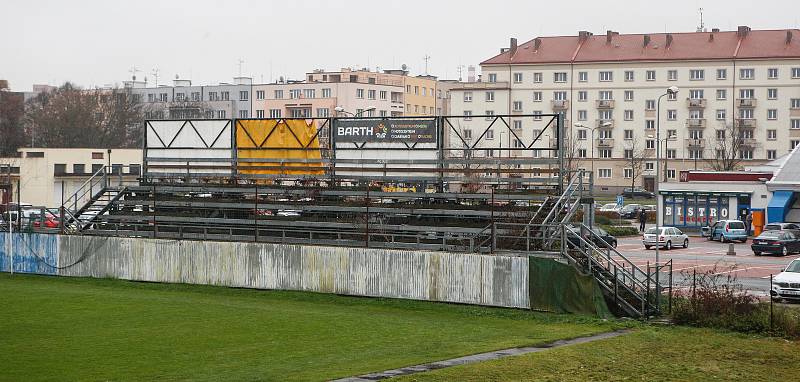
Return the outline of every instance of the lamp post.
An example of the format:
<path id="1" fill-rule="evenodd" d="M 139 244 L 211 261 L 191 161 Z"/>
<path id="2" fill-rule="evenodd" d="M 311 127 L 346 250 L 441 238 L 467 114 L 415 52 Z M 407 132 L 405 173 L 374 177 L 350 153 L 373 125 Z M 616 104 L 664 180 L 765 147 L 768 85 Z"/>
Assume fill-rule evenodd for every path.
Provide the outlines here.
<path id="1" fill-rule="evenodd" d="M 596 127 L 589 127 L 583 124 L 579 123 L 573 124 L 577 128 L 581 128 L 591 130 L 591 138 L 590 142 L 591 150 L 591 160 L 590 158 L 591 165 L 592 175 L 593 177 L 595 172 L 594 165 L 594 157 L 595 159 L 594 150 L 595 143 L 594 140 L 594 132 L 599 128 L 605 127 L 609 127 L 613 124 L 607 121 L 603 121 Z"/>
<path id="2" fill-rule="evenodd" d="M 363 113 L 376 110 L 376 107 L 371 107 L 360 111 L 356 113 L 348 112 L 345 108 L 341 106 L 338 106 L 333 109 L 338 113 L 341 113 L 348 114 L 354 117 L 359 117 L 363 115 Z"/>
<path id="3" fill-rule="evenodd" d="M 660 266 L 659 248 L 660 228 L 660 215 L 663 208 L 661 205 L 663 203 L 658 203 L 659 197 L 658 192 L 660 184 L 658 180 L 660 175 L 660 154 L 660 110 L 660 103 L 662 98 L 667 95 L 673 95 L 677 94 L 679 90 L 677 86 L 670 86 L 665 93 L 659 96 L 657 102 L 656 140 L 656 167 L 655 188 L 657 201 L 656 222 L 656 235 L 655 256 L 656 276 L 655 274 L 656 292 L 656 309 L 660 312 L 660 284 L 659 280 Z"/>

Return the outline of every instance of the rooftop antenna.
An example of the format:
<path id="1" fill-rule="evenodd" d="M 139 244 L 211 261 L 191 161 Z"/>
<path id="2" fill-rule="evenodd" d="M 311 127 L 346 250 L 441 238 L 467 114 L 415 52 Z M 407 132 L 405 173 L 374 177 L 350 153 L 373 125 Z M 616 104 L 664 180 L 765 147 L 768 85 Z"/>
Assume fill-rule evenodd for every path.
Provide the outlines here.
<path id="1" fill-rule="evenodd" d="M 243 59 L 239 58 L 237 61 L 238 66 L 239 76 L 240 78 L 242 75 L 242 66 L 245 61 Z"/>
<path id="2" fill-rule="evenodd" d="M 136 73 L 141 72 L 141 70 L 140 70 L 134 65 L 129 71 L 131 74 L 132 72 L 132 80 L 135 81 L 136 79 Z"/>
<path id="3" fill-rule="evenodd" d="M 157 68 L 153 68 L 151 72 L 151 74 L 155 79 L 155 87 L 158 87 L 158 85 L 159 69 Z"/>
<path id="4" fill-rule="evenodd" d="M 705 32 L 706 30 L 703 19 L 703 7 L 699 8 L 700 23 L 696 30 L 696 32 Z"/>
<path id="5" fill-rule="evenodd" d="M 462 76 L 463 69 L 465 68 L 465 65 L 462 64 L 457 66 L 458 77 L 458 81 L 461 82 L 463 77 Z"/>
<path id="6" fill-rule="evenodd" d="M 425 62 L 425 75 L 428 75 L 428 63 L 431 57 L 429 55 L 425 55 L 423 58 L 423 59 Z"/>

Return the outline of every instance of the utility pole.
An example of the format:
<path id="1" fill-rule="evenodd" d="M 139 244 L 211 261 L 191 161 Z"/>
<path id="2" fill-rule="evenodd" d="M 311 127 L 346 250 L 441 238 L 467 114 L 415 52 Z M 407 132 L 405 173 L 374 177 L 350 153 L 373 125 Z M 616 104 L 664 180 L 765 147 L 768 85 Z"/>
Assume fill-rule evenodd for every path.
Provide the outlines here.
<path id="1" fill-rule="evenodd" d="M 158 85 L 159 69 L 157 68 L 153 68 L 151 72 L 151 75 L 153 75 L 155 79 L 155 87 L 158 87 Z"/>
<path id="2" fill-rule="evenodd" d="M 431 57 L 429 55 L 425 55 L 423 58 L 423 59 L 425 62 L 425 75 L 428 75 L 428 63 Z"/>

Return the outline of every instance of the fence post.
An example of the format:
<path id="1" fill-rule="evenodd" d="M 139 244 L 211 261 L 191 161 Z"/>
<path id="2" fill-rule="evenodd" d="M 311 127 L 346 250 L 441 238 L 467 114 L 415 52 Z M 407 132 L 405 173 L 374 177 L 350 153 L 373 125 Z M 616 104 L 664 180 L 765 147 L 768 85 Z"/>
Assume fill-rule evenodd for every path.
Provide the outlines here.
<path id="1" fill-rule="evenodd" d="M 771 333 L 774 329 L 773 324 L 773 299 L 771 295 L 771 294 L 770 295 L 770 323 L 770 329 Z M 770 294 L 772 291 L 773 289 L 773 276 L 774 275 L 770 274 Z"/>
<path id="2" fill-rule="evenodd" d="M 670 260 L 669 265 L 670 272 L 669 275 L 669 287 L 668 308 L 668 312 L 671 316 L 672 311 L 673 287 L 673 265 L 672 260 Z"/>
<path id="3" fill-rule="evenodd" d="M 254 198 L 255 208 L 254 212 L 255 220 L 254 218 L 255 226 L 255 231 L 254 236 L 255 242 L 259 242 L 259 233 L 258 220 L 259 216 L 258 195 L 258 185 L 256 182 L 255 187 L 255 200 Z"/>

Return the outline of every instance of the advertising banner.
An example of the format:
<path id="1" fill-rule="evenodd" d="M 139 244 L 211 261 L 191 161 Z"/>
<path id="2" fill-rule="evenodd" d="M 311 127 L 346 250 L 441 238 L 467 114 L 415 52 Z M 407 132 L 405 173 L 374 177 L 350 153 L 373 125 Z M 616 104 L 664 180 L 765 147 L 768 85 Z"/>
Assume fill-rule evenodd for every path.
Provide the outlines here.
<path id="1" fill-rule="evenodd" d="M 403 142 L 416 143 L 436 142 L 436 118 L 416 118 L 412 119 L 402 118 L 398 119 L 382 118 L 368 119 L 337 119 L 335 127 L 335 142 Z"/>

